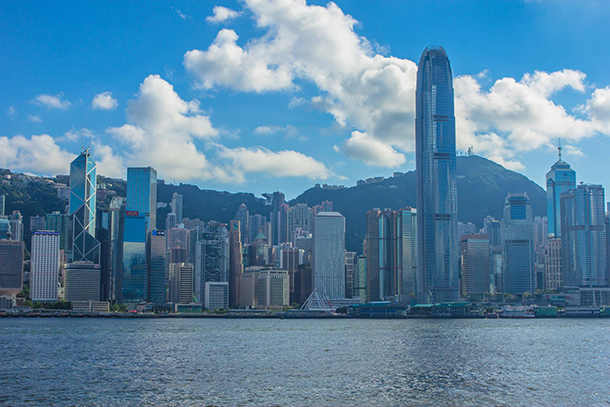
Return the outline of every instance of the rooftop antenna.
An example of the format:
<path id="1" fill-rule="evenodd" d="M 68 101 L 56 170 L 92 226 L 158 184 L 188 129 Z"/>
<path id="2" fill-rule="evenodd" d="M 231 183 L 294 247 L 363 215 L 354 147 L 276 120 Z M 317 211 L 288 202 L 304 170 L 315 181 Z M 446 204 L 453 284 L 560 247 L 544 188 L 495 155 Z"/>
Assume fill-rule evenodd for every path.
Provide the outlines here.
<path id="1" fill-rule="evenodd" d="M 562 158 L 562 153 L 561 140 L 559 137 L 558 142 L 558 152 L 559 160 L 563 159 Z"/>

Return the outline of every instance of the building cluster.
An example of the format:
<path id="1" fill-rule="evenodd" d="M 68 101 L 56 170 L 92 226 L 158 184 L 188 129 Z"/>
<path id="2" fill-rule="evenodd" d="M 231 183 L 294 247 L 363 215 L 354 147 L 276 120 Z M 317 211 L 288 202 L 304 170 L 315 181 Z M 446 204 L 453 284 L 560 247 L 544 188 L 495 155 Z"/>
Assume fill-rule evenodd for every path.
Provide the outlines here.
<path id="1" fill-rule="evenodd" d="M 457 221 L 455 125 L 451 68 L 445 51 L 439 47 L 430 47 L 423 52 L 418 66 L 416 100 L 416 131 L 417 209 L 407 208 L 397 211 L 378 209 L 367 212 L 367 232 L 362 256 L 358 257 L 355 278 L 360 293 L 367 301 L 386 300 L 425 304 L 455 302 L 462 298 L 473 298 L 500 293 L 522 298 L 542 291 L 567 293 L 570 298 L 579 297 L 579 305 L 610 304 L 610 239 L 610 203 L 606 213 L 604 191 L 601 185 L 577 184 L 575 173 L 562 158 L 559 146 L 559 159 L 547 174 L 547 216 L 533 218 L 530 198 L 524 193 L 509 193 L 505 200 L 502 220 L 497 220 L 490 216 L 485 217 L 481 229 L 471 222 L 464 224 Z"/>
<path id="2" fill-rule="evenodd" d="M 333 211 L 332 202 L 326 201 L 313 207 L 304 204 L 288 205 L 280 191 L 266 195 L 270 209 L 268 215 L 251 214 L 243 203 L 229 224 L 183 217 L 183 195 L 173 193 L 165 230 L 157 229 L 157 196 L 157 171 L 151 167 L 128 168 L 126 198 L 114 197 L 106 209 L 98 209 L 96 204 L 98 192 L 96 166 L 88 148 L 84 150 L 70 165 L 69 198 L 66 213 L 57 212 L 29 218 L 32 239 L 30 269 L 26 277 L 30 284 L 30 299 L 36 302 L 70 301 L 75 309 L 104 310 L 115 304 L 124 304 L 130 309 L 164 310 L 168 311 L 239 308 L 284 308 L 293 303 L 303 304 L 314 290 L 323 294 L 324 305 L 349 303 L 346 285 L 345 218 Z M 24 262 L 23 220 L 16 211 L 10 217 L 0 216 L 0 293 L 3 307 L 15 305 L 16 295 L 23 290 Z"/>
<path id="3" fill-rule="evenodd" d="M 69 188 L 58 188 L 58 196 L 68 196 L 67 213 L 55 212 L 28 220 L 31 234 L 30 295 L 33 301 L 69 300 L 79 307 L 101 309 L 120 303 L 134 309 L 189 310 L 240 308 L 282 309 L 296 303 L 309 310 L 329 310 L 353 304 L 393 301 L 409 304 L 451 304 L 460 300 L 501 294 L 521 298 L 541 292 L 567 293 L 578 296 L 582 305 L 610 304 L 610 209 L 606 212 L 603 186 L 577 183 L 575 171 L 560 156 L 546 176 L 547 217 L 534 217 L 529 196 L 516 190 L 505 198 L 502 220 L 487 216 L 481 225 L 458 222 L 454 99 L 451 67 L 445 49 L 431 46 L 424 51 L 418 65 L 416 99 L 416 168 L 417 208 L 373 209 L 366 213 L 366 233 L 361 254 L 345 250 L 345 219 L 328 200 L 310 208 L 306 203 L 288 204 L 280 191 L 264 195 L 270 212 L 252 215 L 243 203 L 229 224 L 183 217 L 183 196 L 174 192 L 164 231 L 157 228 L 157 208 L 166 204 L 157 202 L 157 172 L 153 167 L 128 168 L 126 198 L 114 196 L 107 209 L 97 209 L 96 200 L 106 189 L 97 185 L 96 166 L 87 147 L 70 165 Z M 15 302 L 15 295 L 23 290 L 23 218 L 17 210 L 5 217 L 5 198 L 0 196 L 0 307 Z M 358 185 L 374 184 L 385 180 L 381 177 L 358 181 Z M 341 189 L 345 187 L 322 185 L 327 189 Z"/>

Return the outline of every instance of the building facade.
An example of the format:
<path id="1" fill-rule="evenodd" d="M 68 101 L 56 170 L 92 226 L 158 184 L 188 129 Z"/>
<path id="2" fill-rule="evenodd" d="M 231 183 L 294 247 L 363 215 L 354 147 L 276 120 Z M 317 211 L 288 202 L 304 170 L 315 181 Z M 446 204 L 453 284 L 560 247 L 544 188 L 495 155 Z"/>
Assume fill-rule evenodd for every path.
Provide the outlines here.
<path id="1" fill-rule="evenodd" d="M 32 301 L 58 301 L 58 291 L 60 264 L 60 233 L 52 231 L 35 231 L 32 235 L 30 271 L 30 293 Z"/>
<path id="2" fill-rule="evenodd" d="M 457 233 L 456 147 L 454 105 L 454 97 L 451 66 L 445 50 L 441 47 L 428 47 L 422 54 L 418 65 L 416 97 L 416 153 L 418 252 L 418 297 L 420 303 L 430 303 L 446 301 L 457 301 L 459 294 L 459 273 L 458 269 L 459 249 Z"/>
<path id="3" fill-rule="evenodd" d="M 462 295 L 479 294 L 490 292 L 490 280 L 491 266 L 489 236 L 482 234 L 472 234 L 461 236 L 461 271 Z"/>
<path id="4" fill-rule="evenodd" d="M 229 304 L 231 308 L 235 308 L 239 306 L 240 302 L 240 280 L 243 272 L 241 232 L 239 220 L 231 220 L 229 226 Z"/>
<path id="5" fill-rule="evenodd" d="M 345 218 L 339 212 L 320 212 L 314 217 L 313 226 L 313 255 L 312 267 L 313 279 L 312 286 L 324 295 L 331 299 L 336 298 L 345 298 Z"/>
<path id="6" fill-rule="evenodd" d="M 547 199 L 547 212 L 548 234 L 559 239 L 562 236 L 561 227 L 562 220 L 560 198 L 562 194 L 576 187 L 576 174 L 567 162 L 562 160 L 561 147 L 559 147 L 559 160 L 552 166 L 550 171 L 546 175 Z"/>
<path id="7" fill-rule="evenodd" d="M 137 211 L 145 217 L 145 223 L 146 231 L 156 228 L 157 194 L 157 171 L 152 167 L 133 167 L 127 169 L 127 211 Z"/>
<path id="8" fill-rule="evenodd" d="M 599 287 L 608 287 L 607 242 L 605 223 L 605 199 L 604 188 L 600 185 L 580 184 L 576 188 L 562 194 L 560 198 L 562 220 L 561 224 L 562 236 L 562 277 L 564 286 Z"/>
<path id="9" fill-rule="evenodd" d="M 534 227 L 530 202 L 526 193 L 521 194 L 509 194 L 505 200 L 504 215 L 502 222 L 503 260 L 503 270 L 502 274 L 503 282 L 503 292 L 513 294 L 521 294 L 527 292 L 533 293 L 535 289 L 535 261 L 534 238 Z"/>
<path id="10" fill-rule="evenodd" d="M 75 301 L 100 301 L 100 282 L 101 278 L 100 265 L 90 262 L 74 262 L 66 265 L 63 276 L 64 280 L 65 300 L 70 302 Z"/>
<path id="11" fill-rule="evenodd" d="M 4 240 L 0 240 L 0 296 L 14 296 L 23 290 L 24 243 L 22 241 Z"/>
<path id="12" fill-rule="evenodd" d="M 95 237 L 95 230 L 96 224 L 95 220 L 96 210 L 96 164 L 92 158 L 89 149 L 85 148 L 78 157 L 71 162 L 70 169 L 70 188 L 69 211 L 72 218 L 72 262 L 91 262 L 95 264 L 100 264 L 100 244 Z"/>

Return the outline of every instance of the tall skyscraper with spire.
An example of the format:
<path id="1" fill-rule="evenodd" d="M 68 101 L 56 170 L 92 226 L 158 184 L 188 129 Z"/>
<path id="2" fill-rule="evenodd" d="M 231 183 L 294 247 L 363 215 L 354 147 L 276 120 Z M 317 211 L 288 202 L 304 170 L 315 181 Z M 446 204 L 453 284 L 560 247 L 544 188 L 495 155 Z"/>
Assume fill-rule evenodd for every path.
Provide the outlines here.
<path id="1" fill-rule="evenodd" d="M 454 112 L 454 96 L 451 67 L 446 51 L 441 47 L 429 46 L 422 54 L 418 65 L 416 99 L 416 150 L 417 196 L 418 258 L 418 302 L 425 303 L 448 301 L 457 301 L 459 294 L 459 275 L 458 271 L 459 249 L 457 233 L 456 149 L 455 119 Z"/>
<path id="2" fill-rule="evenodd" d="M 100 259 L 100 243 L 95 237 L 96 189 L 96 164 L 92 158 L 90 152 L 90 148 L 82 147 L 81 154 L 71 162 L 70 169 L 70 190 L 69 209 L 73 224 L 72 255 L 73 262 L 84 261 L 88 261 L 99 265 Z"/>
<path id="3" fill-rule="evenodd" d="M 547 197 L 547 205 L 548 235 L 557 238 L 561 238 L 561 223 L 560 198 L 561 194 L 570 190 L 576 187 L 576 174 L 567 162 L 562 160 L 562 152 L 561 143 L 559 140 L 558 153 L 558 161 L 552 166 L 550 171 L 546 175 Z"/>

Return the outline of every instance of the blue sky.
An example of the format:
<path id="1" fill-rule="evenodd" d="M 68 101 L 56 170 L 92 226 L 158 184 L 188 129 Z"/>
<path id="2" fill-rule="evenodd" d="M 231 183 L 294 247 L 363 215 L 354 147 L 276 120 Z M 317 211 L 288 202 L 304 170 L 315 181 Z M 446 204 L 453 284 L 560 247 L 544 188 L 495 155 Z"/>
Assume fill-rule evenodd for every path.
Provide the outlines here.
<path id="1" fill-rule="evenodd" d="M 67 173 L 69 160 L 79 151 L 81 126 L 92 130 L 93 153 L 102 174 L 124 177 L 126 166 L 153 165 L 168 182 L 187 182 L 214 189 L 260 193 L 280 189 L 290 198 L 317 182 L 352 185 L 359 179 L 413 169 L 414 66 L 426 45 L 441 44 L 448 52 L 455 77 L 458 148 L 463 151 L 471 144 L 477 153 L 519 171 L 543 186 L 544 175 L 557 156 L 552 144 L 562 136 L 565 158 L 577 172 L 578 181 L 610 185 L 610 172 L 604 169 L 610 145 L 610 57 L 609 8 L 604 1 L 573 2 L 554 0 L 528 1 L 338 1 L 334 4 L 291 0 L 248 0 L 244 1 L 152 2 L 0 2 L 0 112 L 0 167 L 39 174 Z"/>

